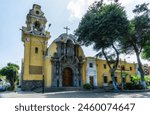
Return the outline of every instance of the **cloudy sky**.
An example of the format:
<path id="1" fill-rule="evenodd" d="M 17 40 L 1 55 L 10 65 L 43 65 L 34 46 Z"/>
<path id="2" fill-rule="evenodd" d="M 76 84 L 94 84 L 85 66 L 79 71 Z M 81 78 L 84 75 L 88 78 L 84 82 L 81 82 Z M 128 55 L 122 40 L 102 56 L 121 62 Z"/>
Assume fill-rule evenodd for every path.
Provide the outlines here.
<path id="1" fill-rule="evenodd" d="M 86 12 L 88 8 L 88 6 L 94 2 L 96 0 L 0 0 L 0 29 L 0 68 L 4 66 L 9 62 L 15 63 L 19 65 L 21 65 L 21 60 L 23 57 L 24 48 L 23 50 L 23 44 L 21 41 L 21 34 L 20 27 L 25 26 L 26 16 L 29 11 L 32 7 L 33 4 L 37 4 L 41 5 L 43 11 L 48 21 L 47 26 L 50 22 L 52 25 L 49 30 L 51 32 L 51 36 L 52 36 L 49 42 L 49 44 L 61 34 L 65 32 L 66 31 L 62 28 L 66 26 L 67 26 L 71 29 L 68 33 L 73 33 L 73 31 L 77 28 L 80 21 L 82 17 Z M 129 18 L 133 18 L 132 9 L 136 6 L 134 5 L 139 4 L 145 2 L 150 3 L 150 0 L 120 0 L 120 3 L 124 6 L 126 11 Z M 96 54 L 95 53 L 92 49 L 92 47 L 88 47 L 88 48 L 83 47 L 86 56 L 93 56 Z M 136 62 L 134 59 L 134 56 L 130 56 L 133 57 L 127 60 L 129 61 L 133 60 Z M 107 0 L 103 0 L 106 1 L 107 3 Z"/>

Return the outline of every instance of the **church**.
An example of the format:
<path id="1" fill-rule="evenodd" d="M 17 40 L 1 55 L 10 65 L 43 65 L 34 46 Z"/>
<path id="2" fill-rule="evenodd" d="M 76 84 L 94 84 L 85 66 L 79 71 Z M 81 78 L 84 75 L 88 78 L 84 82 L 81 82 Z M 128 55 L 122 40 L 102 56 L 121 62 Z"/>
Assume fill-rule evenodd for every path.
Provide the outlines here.
<path id="1" fill-rule="evenodd" d="M 48 46 L 48 41 L 51 37 L 50 32 L 46 31 L 45 27 L 46 27 L 47 20 L 42 11 L 40 5 L 34 4 L 32 9 L 29 12 L 26 17 L 26 26 L 22 28 L 22 40 L 24 47 L 24 57 L 22 61 L 22 75 L 21 86 L 22 90 L 31 90 L 43 87 L 44 83 L 44 88 L 61 87 L 83 87 L 84 84 L 88 83 L 95 87 L 109 86 L 109 81 L 111 81 L 111 78 L 108 65 L 107 65 L 105 60 L 99 59 L 92 57 L 85 57 L 84 51 L 80 45 L 76 40 L 73 34 L 64 33 L 60 35 L 52 42 L 50 46 Z M 130 76 L 136 74 L 136 65 L 131 63 L 127 63 L 126 61 L 120 61 L 118 69 L 116 72 L 116 79 L 118 83 L 122 83 L 122 79 L 120 76 L 120 68 L 124 65 L 124 70 L 130 74 L 125 78 L 126 82 L 130 82 Z"/>

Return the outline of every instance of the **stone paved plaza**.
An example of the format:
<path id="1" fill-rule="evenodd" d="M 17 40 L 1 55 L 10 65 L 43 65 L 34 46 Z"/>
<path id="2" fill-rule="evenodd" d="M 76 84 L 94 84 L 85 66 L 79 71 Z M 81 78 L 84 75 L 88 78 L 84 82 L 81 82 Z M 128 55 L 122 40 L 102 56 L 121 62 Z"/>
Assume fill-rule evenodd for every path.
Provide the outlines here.
<path id="1" fill-rule="evenodd" d="M 17 91 L 19 92 L 0 92 L 0 97 L 3 98 L 150 98 L 150 92 L 136 92 L 132 93 L 126 92 L 128 93 L 123 92 L 119 93 L 105 92 L 101 92 L 85 91 L 71 91 L 57 92 L 43 93 L 45 94 L 40 93 L 28 92 Z"/>

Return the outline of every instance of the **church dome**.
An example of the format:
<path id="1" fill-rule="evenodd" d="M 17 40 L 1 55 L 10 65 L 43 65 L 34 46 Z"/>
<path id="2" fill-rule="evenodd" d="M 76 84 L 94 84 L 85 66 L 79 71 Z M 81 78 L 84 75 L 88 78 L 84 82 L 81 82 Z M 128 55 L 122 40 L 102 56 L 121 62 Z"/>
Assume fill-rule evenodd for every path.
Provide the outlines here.
<path id="1" fill-rule="evenodd" d="M 78 45 L 79 44 L 76 40 L 75 36 L 71 34 L 68 34 L 64 33 L 62 34 L 57 38 L 56 39 L 54 42 L 60 42 L 67 43 L 68 40 L 72 41 L 73 44 L 76 45 L 74 44 Z"/>

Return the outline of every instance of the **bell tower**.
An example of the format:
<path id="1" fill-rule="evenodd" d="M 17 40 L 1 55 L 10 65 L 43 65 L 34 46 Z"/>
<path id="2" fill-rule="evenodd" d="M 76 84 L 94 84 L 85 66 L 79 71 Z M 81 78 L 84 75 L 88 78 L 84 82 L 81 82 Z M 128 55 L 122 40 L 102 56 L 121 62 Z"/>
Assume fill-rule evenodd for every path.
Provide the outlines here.
<path id="1" fill-rule="evenodd" d="M 34 4 L 32 9 L 29 12 L 26 17 L 26 26 L 24 27 L 22 27 L 22 41 L 24 44 L 24 58 L 22 64 L 22 90 L 31 90 L 35 88 L 42 87 L 42 84 L 44 80 L 44 65 L 45 57 L 47 46 L 48 41 L 50 37 L 50 33 L 47 31 L 45 29 L 47 21 L 47 20 L 44 15 L 44 14 L 41 9 L 41 6 L 36 4 Z"/>

